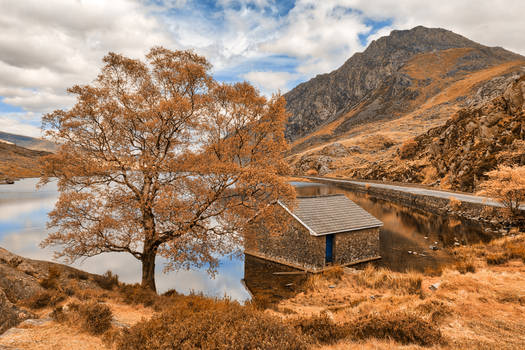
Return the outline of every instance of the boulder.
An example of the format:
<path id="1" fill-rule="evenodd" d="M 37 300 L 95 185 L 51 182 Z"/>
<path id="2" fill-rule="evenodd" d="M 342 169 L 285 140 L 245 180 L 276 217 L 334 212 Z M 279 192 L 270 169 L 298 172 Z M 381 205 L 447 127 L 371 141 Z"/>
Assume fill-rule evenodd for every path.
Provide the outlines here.
<path id="1" fill-rule="evenodd" d="M 336 142 L 325 147 L 321 150 L 321 154 L 328 156 L 335 157 L 343 157 L 347 156 L 349 152 L 348 151 L 345 146 L 340 143 Z"/>
<path id="2" fill-rule="evenodd" d="M 27 319 L 36 317 L 31 313 L 21 309 L 11 303 L 3 291 L 0 288 L 0 334 L 4 333 L 8 329 L 17 325 L 21 322 Z"/>
<path id="3" fill-rule="evenodd" d="M 0 290 L 3 290 L 6 296 L 11 302 L 15 302 L 32 297 L 39 292 L 43 291 L 43 289 L 36 278 L 18 270 L 18 269 L 8 266 L 4 264 L 0 264 Z"/>

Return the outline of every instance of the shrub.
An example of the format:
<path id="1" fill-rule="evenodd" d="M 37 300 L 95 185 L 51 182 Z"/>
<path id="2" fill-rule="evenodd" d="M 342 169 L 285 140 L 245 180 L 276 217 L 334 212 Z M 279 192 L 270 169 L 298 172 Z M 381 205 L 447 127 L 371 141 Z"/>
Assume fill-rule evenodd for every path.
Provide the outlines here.
<path id="1" fill-rule="evenodd" d="M 306 175 L 309 176 L 316 176 L 318 175 L 318 171 L 314 169 L 310 169 L 306 171 Z"/>
<path id="2" fill-rule="evenodd" d="M 476 269 L 473 259 L 464 259 L 457 261 L 454 266 L 456 270 L 460 272 L 462 274 L 464 274 L 468 272 L 473 273 L 477 270 Z"/>
<path id="3" fill-rule="evenodd" d="M 524 244 L 514 243 L 507 243 L 504 247 L 508 252 L 510 260 L 511 259 L 521 259 L 525 264 L 525 246 Z"/>
<path id="4" fill-rule="evenodd" d="M 414 343 L 425 346 L 437 344 L 441 342 L 442 336 L 440 331 L 431 323 L 413 313 L 404 311 L 385 314 L 374 313 L 359 317 L 352 321 L 346 324 L 349 333 L 354 340 L 362 340 L 370 338 L 391 339 L 406 344 Z"/>
<path id="5" fill-rule="evenodd" d="M 61 272 L 58 266 L 52 265 L 51 265 L 48 270 L 48 276 L 39 282 L 42 287 L 46 289 L 59 289 L 59 278 L 61 274 Z"/>
<path id="6" fill-rule="evenodd" d="M 147 307 L 149 306 L 153 306 L 160 297 L 154 292 L 149 289 L 141 287 L 138 283 L 134 285 L 122 285 L 119 291 L 122 296 L 125 303 L 133 305 L 141 304 Z"/>
<path id="7" fill-rule="evenodd" d="M 418 142 L 413 139 L 412 139 L 405 141 L 401 146 L 399 150 L 399 156 L 400 154 L 401 159 L 405 159 L 413 157 L 416 153 L 419 146 Z"/>
<path id="8" fill-rule="evenodd" d="M 56 305 L 62 301 L 66 298 L 62 292 L 55 290 L 46 290 L 41 292 L 37 293 L 33 296 L 25 300 L 23 303 L 27 306 L 33 309 L 39 309 Z"/>
<path id="9" fill-rule="evenodd" d="M 117 350 L 129 350 L 192 349 L 200 348 L 205 349 L 307 349 L 308 345 L 305 337 L 298 333 L 292 326 L 284 324 L 280 318 L 273 317 L 250 307 L 242 306 L 237 303 L 226 300 L 217 301 L 197 296 L 179 297 L 170 309 L 147 320 L 141 321 L 129 329 L 125 329 L 116 342 Z"/>
<path id="10" fill-rule="evenodd" d="M 512 167 L 501 165 L 497 169 L 486 173 L 489 179 L 479 185 L 481 190 L 478 194 L 487 196 L 499 200 L 504 206 L 508 210 L 509 216 L 517 218 L 523 214 L 520 208 L 520 204 L 525 202 L 525 166 L 514 166 Z"/>
<path id="11" fill-rule="evenodd" d="M 344 270 L 345 269 L 341 266 L 338 265 L 323 271 L 322 275 L 328 280 L 331 281 L 337 281 L 341 280 L 345 273 Z"/>
<path id="12" fill-rule="evenodd" d="M 505 263 L 509 260 L 509 256 L 507 254 L 503 253 L 499 252 L 501 253 L 491 253 L 487 254 L 485 258 L 488 264 L 493 265 L 500 265 Z"/>
<path id="13" fill-rule="evenodd" d="M 291 324 L 304 335 L 319 343 L 332 344 L 344 338 L 349 334 L 346 328 L 335 324 L 325 313 L 323 315 L 306 318 L 301 318 L 294 321 Z"/>
<path id="14" fill-rule="evenodd" d="M 101 276 L 97 274 L 94 278 L 94 281 L 102 288 L 108 290 L 113 290 L 113 288 L 119 285 L 118 276 L 119 275 L 114 274 L 110 271 L 109 270 Z"/>
<path id="15" fill-rule="evenodd" d="M 458 211 L 461 208 L 462 202 L 456 198 L 452 196 L 449 199 L 449 208 L 454 211 Z"/>
<path id="16" fill-rule="evenodd" d="M 100 303 L 94 302 L 82 304 L 78 307 L 78 314 L 82 322 L 82 328 L 86 331 L 92 334 L 96 335 L 101 334 L 105 332 L 111 328 L 111 323 L 113 316 L 111 309 L 106 305 Z"/>
<path id="17" fill-rule="evenodd" d="M 93 335 L 100 335 L 111 329 L 111 323 L 113 316 L 111 309 L 106 305 L 96 302 L 88 302 L 86 303 L 71 303 L 65 308 L 60 306 L 55 308 L 51 314 L 51 318 L 56 321 L 62 323 L 68 323 L 74 326 L 80 326 L 81 329 Z"/>

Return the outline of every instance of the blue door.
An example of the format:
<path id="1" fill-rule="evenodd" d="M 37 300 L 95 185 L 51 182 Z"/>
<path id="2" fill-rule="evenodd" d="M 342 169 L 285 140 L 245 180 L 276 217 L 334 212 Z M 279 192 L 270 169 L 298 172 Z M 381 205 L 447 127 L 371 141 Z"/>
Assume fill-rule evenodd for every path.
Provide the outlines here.
<path id="1" fill-rule="evenodd" d="M 326 235 L 326 263 L 332 263 L 333 261 L 333 238 L 334 238 L 333 234 L 328 234 L 330 235 Z"/>

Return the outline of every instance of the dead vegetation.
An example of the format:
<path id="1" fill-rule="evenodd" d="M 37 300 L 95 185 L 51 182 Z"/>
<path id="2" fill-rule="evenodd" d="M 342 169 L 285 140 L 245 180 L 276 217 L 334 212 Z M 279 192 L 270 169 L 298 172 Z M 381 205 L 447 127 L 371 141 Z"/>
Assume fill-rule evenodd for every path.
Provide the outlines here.
<path id="1" fill-rule="evenodd" d="M 86 280 L 79 279 L 64 287 L 60 279 L 65 273 L 51 270 L 48 277 L 41 280 L 41 284 L 48 288 L 32 302 L 26 305 L 42 316 L 50 312 L 54 321 L 50 324 L 26 329 L 29 335 L 7 338 L 20 349 L 34 349 L 34 339 L 40 339 L 40 348 L 45 349 L 42 344 L 51 344 L 54 340 L 43 337 L 40 332 L 46 332 L 62 339 L 63 344 L 71 344 L 76 338 L 94 344 L 90 349 L 169 349 L 173 348 L 240 349 L 345 349 L 349 348 L 376 349 L 404 348 L 409 349 L 435 348 L 458 349 L 472 348 L 487 349 L 518 349 L 525 345 L 525 236 L 517 235 L 496 240 L 490 243 L 452 248 L 451 252 L 456 258 L 454 264 L 431 274 L 414 272 L 400 273 L 368 266 L 361 270 L 344 269 L 337 266 L 323 273 L 310 276 L 302 292 L 268 309 L 258 307 L 253 303 L 243 305 L 227 300 L 218 300 L 196 295 L 183 296 L 173 291 L 158 295 L 137 285 L 126 285 L 118 282 L 118 277 L 110 273 L 100 278 L 100 288 L 90 289 L 78 287 Z M 47 348 L 68 349 L 67 345 L 52 344 Z M 8 340 L 0 337 L 0 347 Z"/>

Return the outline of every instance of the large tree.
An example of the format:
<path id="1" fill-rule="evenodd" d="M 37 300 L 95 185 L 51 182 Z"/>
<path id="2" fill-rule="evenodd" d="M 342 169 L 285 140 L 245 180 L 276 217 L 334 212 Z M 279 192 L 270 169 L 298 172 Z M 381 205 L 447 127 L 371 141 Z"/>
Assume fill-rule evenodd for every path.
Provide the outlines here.
<path id="1" fill-rule="evenodd" d="M 51 137 L 61 145 L 57 153 L 49 156 L 45 161 L 43 183 L 57 177 L 60 196 L 47 224 L 54 230 L 41 246 L 59 245 L 57 255 L 69 261 L 108 252 L 127 252 L 142 262 L 142 285 L 155 290 L 155 259 L 159 255 L 167 259 L 169 268 L 187 268 L 206 265 L 213 271 L 218 265 L 217 256 L 235 250 L 241 241 L 243 229 L 255 218 L 277 221 L 276 206 L 270 205 L 278 200 L 293 200 L 294 189 L 280 176 L 286 169 L 282 156 L 287 147 L 283 131 L 287 116 L 284 99 L 278 95 L 268 100 L 248 83 L 226 84 L 218 83 L 209 75 L 210 65 L 207 60 L 190 51 L 173 51 L 163 48 L 153 48 L 143 61 L 111 53 L 104 58 L 104 65 L 99 76 L 91 85 L 75 86 L 68 91 L 78 96 L 76 105 L 68 111 L 58 110 L 43 117 L 43 126 Z"/>

